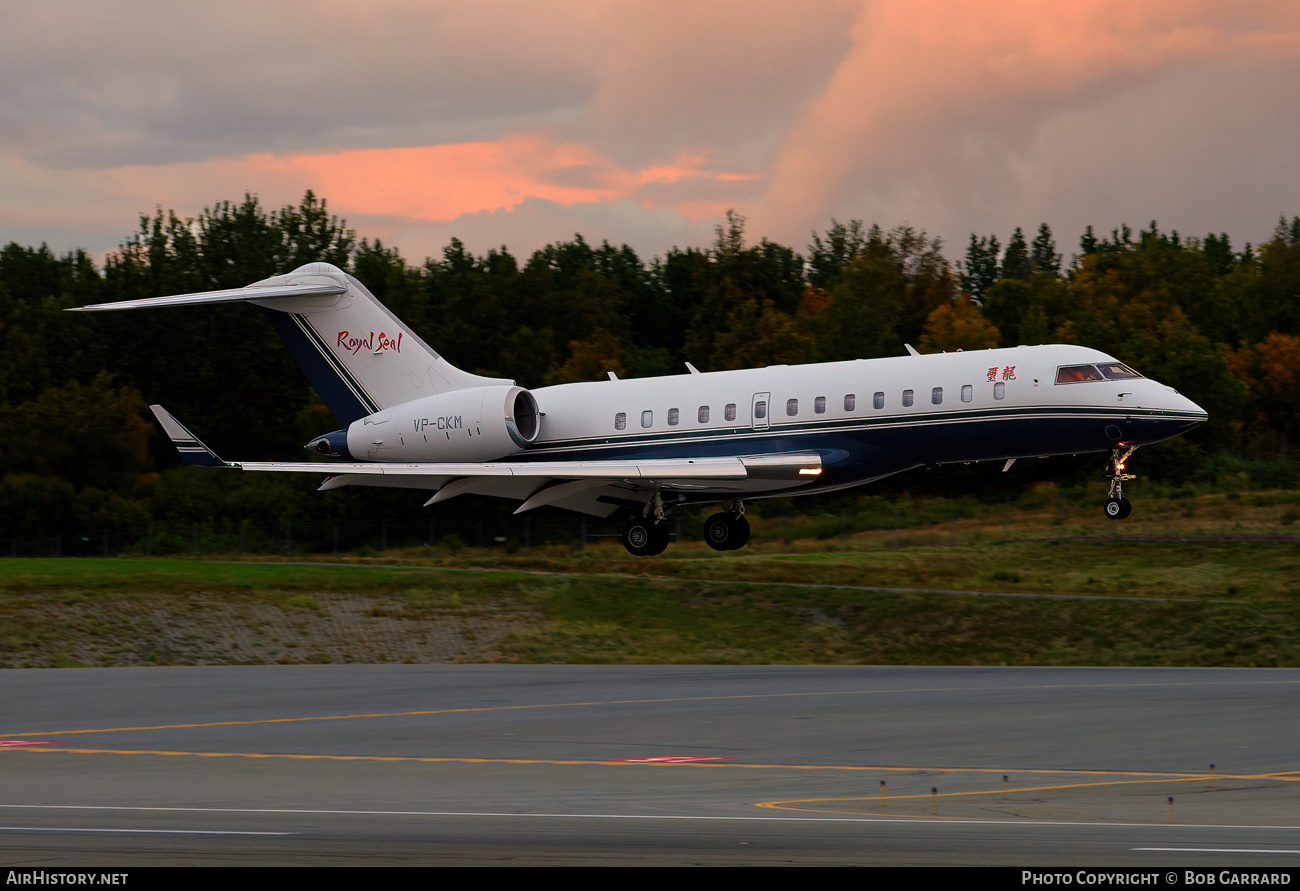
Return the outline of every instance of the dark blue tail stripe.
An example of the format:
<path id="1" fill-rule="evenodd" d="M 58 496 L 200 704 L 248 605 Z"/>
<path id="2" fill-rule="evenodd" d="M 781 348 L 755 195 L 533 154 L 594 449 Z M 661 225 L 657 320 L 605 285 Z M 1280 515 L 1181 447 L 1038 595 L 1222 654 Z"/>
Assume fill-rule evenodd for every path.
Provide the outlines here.
<path id="1" fill-rule="evenodd" d="M 380 410 L 378 404 L 337 360 L 304 319 L 297 315 L 263 308 L 270 321 L 338 423 L 344 427 L 356 420 Z"/>
<path id="2" fill-rule="evenodd" d="M 326 342 L 304 316 L 293 313 L 292 318 L 301 331 L 316 348 L 361 403 L 366 406 L 369 414 L 375 413 L 383 407 L 368 392 L 358 379 L 329 347 Z"/>

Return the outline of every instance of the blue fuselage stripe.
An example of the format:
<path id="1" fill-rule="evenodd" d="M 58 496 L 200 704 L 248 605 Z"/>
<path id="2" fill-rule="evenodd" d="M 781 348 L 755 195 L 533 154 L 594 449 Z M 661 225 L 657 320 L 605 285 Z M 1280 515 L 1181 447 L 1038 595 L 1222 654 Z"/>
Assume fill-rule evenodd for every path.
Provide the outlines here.
<path id="1" fill-rule="evenodd" d="M 1203 419 L 1166 413 L 1053 407 L 1007 409 L 955 417 L 952 413 L 871 419 L 779 426 L 761 430 L 741 428 L 683 433 L 667 432 L 631 437 L 548 443 L 515 456 L 511 460 L 586 461 L 735 456 L 802 451 L 820 452 L 825 470 L 817 485 L 842 485 L 892 474 L 915 466 L 1033 456 L 1105 452 L 1121 442 L 1144 444 L 1179 436 L 1202 423 Z"/>

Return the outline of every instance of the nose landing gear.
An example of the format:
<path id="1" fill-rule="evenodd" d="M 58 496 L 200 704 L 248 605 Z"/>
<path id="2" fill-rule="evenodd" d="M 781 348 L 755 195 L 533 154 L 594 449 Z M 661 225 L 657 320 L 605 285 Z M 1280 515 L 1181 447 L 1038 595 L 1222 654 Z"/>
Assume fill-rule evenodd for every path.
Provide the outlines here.
<path id="1" fill-rule="evenodd" d="M 744 515 L 743 502 L 737 501 L 731 509 L 713 514 L 706 521 L 704 527 L 704 540 L 711 548 L 718 551 L 738 550 L 748 542 L 750 534 L 749 524 Z"/>
<path id="2" fill-rule="evenodd" d="M 1136 475 L 1125 473 L 1127 460 L 1137 448 L 1137 446 L 1121 446 L 1112 449 L 1109 465 L 1104 474 L 1105 478 L 1110 480 L 1109 494 L 1104 506 L 1105 515 L 1110 519 L 1119 520 L 1127 518 L 1132 512 L 1131 502 L 1122 494 L 1123 483 L 1135 479 Z"/>

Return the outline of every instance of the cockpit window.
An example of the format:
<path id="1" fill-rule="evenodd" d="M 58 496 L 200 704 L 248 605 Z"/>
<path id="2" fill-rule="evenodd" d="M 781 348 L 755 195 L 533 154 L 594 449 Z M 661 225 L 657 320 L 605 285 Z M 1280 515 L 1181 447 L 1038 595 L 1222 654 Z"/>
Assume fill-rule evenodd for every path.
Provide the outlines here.
<path id="1" fill-rule="evenodd" d="M 1105 379 L 1097 368 L 1091 365 L 1077 365 L 1059 367 L 1055 383 L 1060 384 L 1094 381 L 1101 381 Z"/>
<path id="2" fill-rule="evenodd" d="M 1141 379 L 1143 376 L 1127 366 L 1117 362 L 1111 363 L 1098 363 L 1097 367 L 1108 380 L 1118 380 Z"/>

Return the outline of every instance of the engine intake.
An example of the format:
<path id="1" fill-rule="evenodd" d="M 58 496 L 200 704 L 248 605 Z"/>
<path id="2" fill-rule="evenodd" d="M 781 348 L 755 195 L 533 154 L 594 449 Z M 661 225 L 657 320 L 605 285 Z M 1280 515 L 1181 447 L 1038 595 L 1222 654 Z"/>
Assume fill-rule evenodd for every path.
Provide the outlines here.
<path id="1" fill-rule="evenodd" d="M 459 390 L 407 402 L 355 421 L 347 428 L 346 449 L 357 458 L 381 461 L 416 462 L 477 462 L 494 460 L 517 452 L 536 440 L 540 432 L 540 413 L 535 399 L 526 389 L 513 386 L 494 386 Z"/>

